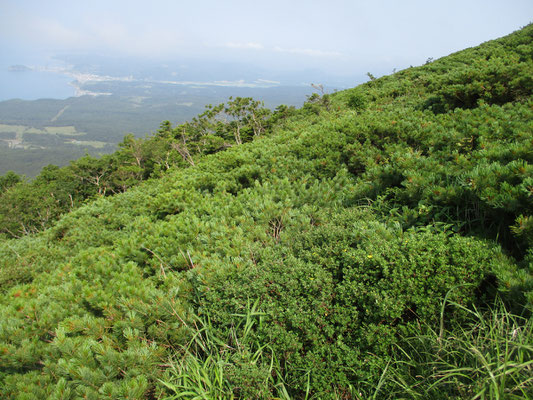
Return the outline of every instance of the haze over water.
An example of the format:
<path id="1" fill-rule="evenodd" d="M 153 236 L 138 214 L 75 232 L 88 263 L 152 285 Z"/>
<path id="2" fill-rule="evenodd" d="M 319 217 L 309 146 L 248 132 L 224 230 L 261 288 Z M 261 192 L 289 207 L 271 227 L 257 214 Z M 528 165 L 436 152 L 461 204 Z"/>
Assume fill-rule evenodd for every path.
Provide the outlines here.
<path id="1" fill-rule="evenodd" d="M 272 73 L 259 75 L 253 79 L 282 80 L 268 75 L 290 71 L 294 75 L 302 75 L 302 71 L 318 71 L 307 81 L 334 86 L 341 76 L 353 86 L 369 72 L 376 76 L 422 64 L 429 58 L 435 59 L 470 46 L 508 34 L 533 21 L 533 5 L 532 0 L 483 0 L 436 2 L 420 1 L 399 2 L 390 0 L 376 1 L 331 0 L 327 2 L 311 0 L 252 2 L 243 0 L 188 2 L 157 0 L 148 3 L 137 0 L 126 0 L 80 2 L 23 0 L 13 1 L 5 0 L 0 4 L 0 99 L 16 98 L 33 99 L 43 97 L 65 98 L 75 93 L 68 84 L 72 77 L 34 71 L 15 74 L 6 69 L 11 65 L 45 65 L 57 54 L 105 54 L 120 58 L 134 56 L 148 61 L 156 58 L 172 60 L 203 59 L 206 66 L 215 63 L 236 63 Z M 224 80 L 248 79 L 244 76 L 216 78 Z M 128 62 L 120 62 L 121 67 L 129 67 Z M 206 77 L 197 77 L 196 81 L 204 81 Z"/>
<path id="2" fill-rule="evenodd" d="M 33 67 L 37 66 L 42 68 L 63 67 L 66 65 L 59 60 L 56 60 L 43 53 L 36 52 L 32 49 L 14 48 L 8 47 L 3 49 L 0 64 L 0 101 L 14 99 L 33 100 L 43 98 L 64 99 L 75 95 L 75 88 L 68 84 L 74 79 L 70 77 L 59 73 L 32 69 L 17 71 L 10 70 L 10 67 L 18 65 L 29 67 Z"/>

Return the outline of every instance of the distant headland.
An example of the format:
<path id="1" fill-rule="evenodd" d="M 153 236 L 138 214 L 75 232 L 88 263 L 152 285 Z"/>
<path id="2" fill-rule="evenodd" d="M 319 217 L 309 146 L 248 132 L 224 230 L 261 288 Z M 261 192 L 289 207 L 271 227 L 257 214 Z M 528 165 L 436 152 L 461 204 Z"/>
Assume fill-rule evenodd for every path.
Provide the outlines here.
<path id="1" fill-rule="evenodd" d="M 33 69 L 27 66 L 18 64 L 19 65 L 12 65 L 8 67 L 8 71 L 13 72 L 21 72 L 30 71 Z"/>

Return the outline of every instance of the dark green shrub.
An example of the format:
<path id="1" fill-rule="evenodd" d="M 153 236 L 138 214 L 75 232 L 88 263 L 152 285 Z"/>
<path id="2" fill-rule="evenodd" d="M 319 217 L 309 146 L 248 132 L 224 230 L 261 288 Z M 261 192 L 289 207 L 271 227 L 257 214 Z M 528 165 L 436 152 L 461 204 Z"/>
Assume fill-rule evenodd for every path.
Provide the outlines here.
<path id="1" fill-rule="evenodd" d="M 349 108 L 356 110 L 363 110 L 366 108 L 367 104 L 367 100 L 364 94 L 357 92 L 353 91 L 348 98 L 347 104 Z"/>
<path id="2" fill-rule="evenodd" d="M 355 90 L 310 98 L 302 111 L 280 110 L 274 120 L 247 114 L 227 125 L 218 118 L 224 107 L 209 107 L 204 114 L 177 129 L 164 122 L 158 136 L 145 142 L 126 137 L 118 153 L 98 159 L 86 156 L 66 168 L 47 167 L 34 183 L 9 185 L 0 198 L 0 228 L 5 238 L 42 230 L 18 240 L 0 239 L 0 392 L 4 398 L 161 398 L 170 392 L 160 381 L 181 384 L 170 377 L 168 359 L 175 360 L 180 379 L 220 370 L 222 360 L 226 387 L 210 397 L 286 397 L 285 387 L 293 398 L 373 398 L 392 387 L 382 377 L 394 348 L 418 327 L 438 325 L 444 295 L 461 307 L 446 311 L 445 329 L 465 326 L 465 305 L 492 297 L 494 285 L 505 298 L 533 302 L 532 200 L 533 148 L 531 125 L 533 109 L 528 90 L 532 25 L 518 34 L 362 85 Z M 211 347 L 188 353 L 183 348 L 199 337 L 193 326 L 200 320 L 210 324 L 214 340 Z M 254 300 L 264 316 L 248 330 L 244 342 L 237 326 Z M 366 98 L 366 107 L 359 112 L 346 106 L 353 92 Z M 434 96 L 446 112 L 437 115 L 419 107 Z M 235 100 L 233 112 L 240 113 L 247 99 Z M 516 266 L 500 254 L 498 244 L 516 261 Z M 161 177 L 131 188 L 150 176 Z"/>
<path id="3" fill-rule="evenodd" d="M 295 396 L 304 391 L 307 383 L 301 377 L 309 370 L 311 374 L 311 389 L 321 398 L 330 398 L 335 390 L 344 390 L 362 380 L 376 379 L 379 370 L 385 366 L 387 355 L 400 333 L 421 321 L 430 324 L 438 322 L 441 300 L 452 287 L 451 299 L 466 305 L 477 299 L 474 289 L 490 276 L 495 266 L 506 262 L 502 255 L 484 243 L 471 238 L 451 237 L 446 234 L 424 230 L 403 232 L 396 227 L 377 222 L 368 211 L 347 210 L 329 218 L 325 215 L 305 232 L 286 232 L 277 246 L 256 251 L 256 264 L 241 270 L 220 271 L 198 303 L 199 310 L 209 310 L 220 329 L 231 326 L 232 314 L 239 313 L 248 298 L 258 299 L 261 308 L 268 316 L 263 328 L 256 331 L 261 342 L 270 343 L 278 356 L 282 358 Z M 450 318 L 460 319 L 460 312 Z"/>

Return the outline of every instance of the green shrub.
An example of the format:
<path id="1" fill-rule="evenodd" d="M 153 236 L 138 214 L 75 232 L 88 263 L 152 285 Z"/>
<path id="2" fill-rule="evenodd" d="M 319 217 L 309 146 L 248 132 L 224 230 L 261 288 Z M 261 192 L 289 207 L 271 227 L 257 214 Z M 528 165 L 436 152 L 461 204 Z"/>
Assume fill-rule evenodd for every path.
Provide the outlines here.
<path id="1" fill-rule="evenodd" d="M 257 264 L 242 270 L 222 270 L 214 277 L 208 291 L 204 291 L 197 305 L 199 312 L 209 312 L 213 323 L 221 329 L 228 329 L 233 321 L 232 314 L 239 313 L 248 298 L 258 299 L 260 308 L 266 313 L 265 323 L 256 332 L 260 342 L 269 343 L 281 359 L 292 384 L 289 392 L 297 397 L 305 391 L 307 383 L 302 377 L 306 371 L 310 373 L 310 387 L 318 398 L 329 398 L 337 391 L 345 390 L 359 381 L 374 380 L 387 361 L 390 350 L 397 340 L 397 335 L 422 321 L 427 324 L 438 323 L 441 298 L 453 287 L 457 287 L 452 294 L 453 300 L 465 305 L 470 304 L 477 298 L 473 288 L 480 287 L 497 265 L 508 262 L 497 250 L 480 241 L 424 230 L 402 232 L 399 228 L 378 222 L 367 210 L 350 210 L 330 215 L 325 214 L 304 232 L 284 232 L 277 246 L 256 250 L 254 258 Z M 450 317 L 458 321 L 462 318 L 459 312 Z"/>
<path id="2" fill-rule="evenodd" d="M 364 94 L 360 92 L 352 91 L 354 92 L 350 94 L 348 98 L 347 104 L 349 108 L 356 110 L 362 110 L 366 108 L 367 104 L 367 100 Z"/>
<path id="3" fill-rule="evenodd" d="M 0 394 L 6 398 L 158 398 L 192 388 L 214 381 L 210 397 L 376 398 L 395 388 L 385 372 L 394 370 L 393 350 L 406 344 L 405 338 L 423 326 L 440 326 L 441 302 L 444 295 L 460 307 L 446 307 L 443 328 L 456 337 L 470 324 L 465 306 L 491 299 L 496 289 L 515 310 L 533 305 L 531 217 L 533 172 L 532 107 L 529 90 L 533 25 L 513 35 L 392 76 L 380 78 L 349 91 L 310 98 L 302 110 L 279 110 L 271 120 L 246 99 L 235 100 L 233 112 L 242 112 L 239 104 L 253 107 L 239 120 L 226 125 L 219 120 L 224 107 L 216 106 L 178 129 L 165 122 L 156 136 L 146 142 L 126 137 L 117 154 L 99 159 L 84 157 L 65 169 L 49 167 L 31 184 L 15 183 L 2 192 L 0 206 L 0 344 Z M 419 108 L 434 96 L 446 111 L 440 114 Z M 248 325 L 249 303 L 263 314 Z M 347 106 L 352 95 L 358 95 L 357 110 Z M 6 238 L 39 231 L 14 241 Z M 407 352 L 404 361 L 417 355 Z"/>

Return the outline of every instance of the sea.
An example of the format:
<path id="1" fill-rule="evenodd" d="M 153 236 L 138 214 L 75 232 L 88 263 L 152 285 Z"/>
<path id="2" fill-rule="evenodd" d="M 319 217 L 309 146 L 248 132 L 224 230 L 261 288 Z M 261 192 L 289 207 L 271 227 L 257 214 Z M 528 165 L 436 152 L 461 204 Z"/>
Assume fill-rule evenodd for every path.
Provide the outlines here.
<path id="1" fill-rule="evenodd" d="M 0 101 L 14 99 L 33 100 L 45 98 L 58 99 L 65 99 L 75 95 L 75 88 L 69 84 L 74 78 L 57 72 L 43 71 L 42 69 L 65 66 L 59 61 L 46 57 L 17 56 L 19 57 L 2 57 L 0 64 Z M 27 66 L 30 69 L 18 70 L 10 70 L 10 66 Z M 39 71 L 34 67 L 40 67 Z"/>

